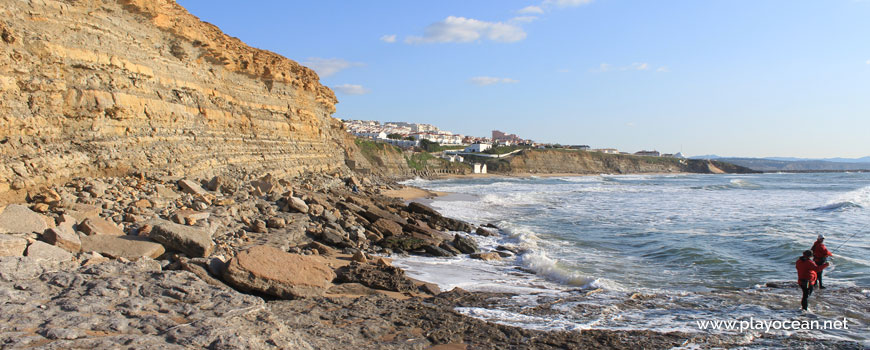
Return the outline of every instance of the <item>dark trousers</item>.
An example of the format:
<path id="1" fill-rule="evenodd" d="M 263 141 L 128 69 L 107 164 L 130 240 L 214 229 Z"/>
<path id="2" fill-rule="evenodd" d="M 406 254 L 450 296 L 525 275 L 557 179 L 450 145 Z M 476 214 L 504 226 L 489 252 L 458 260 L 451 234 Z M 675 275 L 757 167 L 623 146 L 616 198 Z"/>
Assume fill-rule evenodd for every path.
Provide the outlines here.
<path id="1" fill-rule="evenodd" d="M 799 279 L 799 284 L 801 288 L 803 294 L 802 295 L 801 306 L 803 310 L 808 310 L 808 299 L 813 291 L 813 285 L 811 285 L 809 280 Z"/>
<path id="2" fill-rule="evenodd" d="M 823 286 L 822 282 L 822 278 L 823 270 L 819 270 L 817 274 L 818 278 L 817 279 L 817 284 L 820 288 Z M 820 266 L 826 263 L 827 259 L 828 258 L 822 258 L 821 260 L 815 261 L 818 266 Z"/>

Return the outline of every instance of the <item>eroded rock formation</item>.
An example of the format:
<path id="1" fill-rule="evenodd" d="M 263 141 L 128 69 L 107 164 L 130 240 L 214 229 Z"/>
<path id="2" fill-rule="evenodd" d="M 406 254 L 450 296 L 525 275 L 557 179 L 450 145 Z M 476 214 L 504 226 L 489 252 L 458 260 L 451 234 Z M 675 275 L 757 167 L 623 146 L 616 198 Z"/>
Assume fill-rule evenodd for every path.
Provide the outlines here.
<path id="1" fill-rule="evenodd" d="M 331 90 L 319 83 L 318 76 L 310 69 L 274 53 L 252 48 L 195 17 L 171 0 L 133 0 L 33 1 L 3 0 L 0 9 L 0 179 L 0 196 L 13 197 L 8 201 L 20 200 L 26 190 L 78 176 L 98 176 L 145 172 L 150 175 L 201 176 L 238 171 L 292 175 L 308 171 L 331 171 L 343 166 L 347 147 L 354 147 L 342 130 L 340 121 L 331 117 L 336 100 Z"/>

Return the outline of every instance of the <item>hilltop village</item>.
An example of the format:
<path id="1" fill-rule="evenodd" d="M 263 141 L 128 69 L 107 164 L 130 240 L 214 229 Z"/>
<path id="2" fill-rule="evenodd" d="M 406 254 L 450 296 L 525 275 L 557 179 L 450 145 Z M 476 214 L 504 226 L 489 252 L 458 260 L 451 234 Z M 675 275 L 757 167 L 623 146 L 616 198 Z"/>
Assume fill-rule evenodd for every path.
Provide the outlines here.
<path id="1" fill-rule="evenodd" d="M 360 120 L 342 119 L 344 126 L 348 132 L 359 138 L 367 139 L 396 146 L 402 149 L 437 153 L 440 158 L 445 159 L 451 162 L 468 163 L 474 167 L 474 173 L 486 173 L 486 164 L 474 161 L 467 156 L 490 158 L 501 158 L 515 154 L 525 149 L 554 149 L 595 152 L 606 154 L 615 154 L 685 159 L 681 153 L 671 154 L 663 154 L 655 150 L 642 150 L 634 153 L 622 152 L 615 148 L 592 148 L 588 145 L 566 145 L 538 142 L 498 130 L 492 130 L 491 137 L 483 137 L 458 134 L 429 124 L 402 122 L 383 122 L 368 120 Z"/>

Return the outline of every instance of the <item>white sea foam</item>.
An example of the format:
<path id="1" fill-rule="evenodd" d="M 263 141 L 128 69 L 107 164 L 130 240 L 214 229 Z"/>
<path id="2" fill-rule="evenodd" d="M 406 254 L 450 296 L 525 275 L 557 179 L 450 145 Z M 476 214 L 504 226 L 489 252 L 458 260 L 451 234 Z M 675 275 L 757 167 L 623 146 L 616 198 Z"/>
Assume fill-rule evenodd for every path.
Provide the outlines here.
<path id="1" fill-rule="evenodd" d="M 814 210 L 829 211 L 836 210 L 840 210 L 852 208 L 866 208 L 870 207 L 870 185 L 856 190 L 841 194 L 830 200 L 825 205 L 812 209 Z"/>

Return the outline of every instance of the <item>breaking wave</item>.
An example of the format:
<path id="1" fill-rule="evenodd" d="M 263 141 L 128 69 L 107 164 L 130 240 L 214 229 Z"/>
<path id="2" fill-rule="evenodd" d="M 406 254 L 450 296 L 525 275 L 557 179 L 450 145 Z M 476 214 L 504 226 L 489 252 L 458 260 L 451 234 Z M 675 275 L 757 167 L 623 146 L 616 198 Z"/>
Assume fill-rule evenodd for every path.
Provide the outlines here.
<path id="1" fill-rule="evenodd" d="M 870 206 L 870 185 L 857 190 L 845 193 L 831 200 L 824 205 L 819 207 L 813 208 L 810 210 L 817 211 L 843 211 L 853 209 L 861 209 Z"/>

